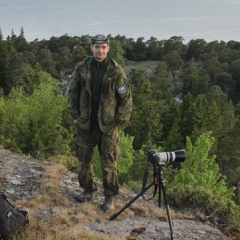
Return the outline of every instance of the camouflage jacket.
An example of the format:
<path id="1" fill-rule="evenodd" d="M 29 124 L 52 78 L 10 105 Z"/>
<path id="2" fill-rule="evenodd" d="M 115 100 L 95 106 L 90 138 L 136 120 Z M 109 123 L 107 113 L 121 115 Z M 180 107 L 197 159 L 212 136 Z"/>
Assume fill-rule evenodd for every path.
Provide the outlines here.
<path id="1" fill-rule="evenodd" d="M 99 124 L 101 131 L 106 132 L 110 132 L 116 126 L 127 121 L 130 118 L 132 110 L 132 96 L 130 87 L 125 73 L 121 66 L 114 61 L 114 60 L 110 58 L 109 64 L 105 75 L 103 79 L 103 86 L 101 92 L 100 101 L 98 111 L 98 118 Z M 69 101 L 68 110 L 74 119 L 77 119 L 78 126 L 82 129 L 85 130 L 89 129 L 90 125 L 91 101 L 91 75 L 90 70 L 91 62 L 93 57 L 89 57 L 85 60 L 77 65 L 71 77 L 68 87 L 68 97 Z"/>

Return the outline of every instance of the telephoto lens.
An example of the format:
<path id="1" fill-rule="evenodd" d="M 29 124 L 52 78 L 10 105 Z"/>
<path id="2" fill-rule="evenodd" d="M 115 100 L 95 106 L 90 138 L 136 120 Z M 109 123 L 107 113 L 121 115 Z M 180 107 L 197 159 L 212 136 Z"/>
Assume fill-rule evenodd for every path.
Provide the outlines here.
<path id="1" fill-rule="evenodd" d="M 158 152 L 155 150 L 150 150 L 148 153 L 148 157 L 150 162 L 153 164 L 158 165 L 162 165 L 166 163 L 167 162 L 171 162 L 169 163 L 176 162 L 184 162 L 185 158 L 185 152 L 182 150 L 178 150 L 171 152 Z"/>

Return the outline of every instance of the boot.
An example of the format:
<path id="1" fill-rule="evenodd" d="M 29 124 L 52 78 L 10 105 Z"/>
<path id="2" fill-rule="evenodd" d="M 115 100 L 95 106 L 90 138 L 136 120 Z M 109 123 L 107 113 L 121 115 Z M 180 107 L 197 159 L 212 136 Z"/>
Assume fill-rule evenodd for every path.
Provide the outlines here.
<path id="1" fill-rule="evenodd" d="M 83 202 L 92 201 L 94 196 L 94 192 L 93 191 L 85 190 L 80 194 L 75 197 L 75 199 L 79 202 Z"/>
<path id="2" fill-rule="evenodd" d="M 109 210 L 113 210 L 115 208 L 114 205 L 114 197 L 112 196 L 105 196 L 105 200 L 102 206 L 102 210 L 105 212 Z"/>

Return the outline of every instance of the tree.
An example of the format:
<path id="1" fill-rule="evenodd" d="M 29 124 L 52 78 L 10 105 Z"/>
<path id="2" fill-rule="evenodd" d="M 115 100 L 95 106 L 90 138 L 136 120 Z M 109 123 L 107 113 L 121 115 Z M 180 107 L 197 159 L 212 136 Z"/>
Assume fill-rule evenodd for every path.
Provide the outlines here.
<path id="1" fill-rule="evenodd" d="M 171 72 L 173 77 L 173 82 L 175 86 L 176 84 L 176 71 L 180 69 L 182 67 L 183 63 L 183 62 L 179 54 L 176 50 L 172 50 L 171 52 L 167 53 L 164 57 L 164 59 L 168 65 L 168 67 L 170 71 Z"/>
<path id="2" fill-rule="evenodd" d="M 218 165 L 215 161 L 216 156 L 209 156 L 209 153 L 213 145 L 214 141 L 214 137 L 211 136 L 211 132 L 207 132 L 200 135 L 196 142 L 194 146 L 191 141 L 187 136 L 186 151 L 186 157 L 185 161 L 181 165 L 181 169 L 179 173 L 174 177 L 173 184 L 190 184 L 197 187 L 201 187 L 208 188 L 217 193 L 223 197 L 230 200 L 233 195 L 234 188 L 228 189 L 226 185 L 226 177 L 222 175 L 219 171 L 220 170 Z"/>
<path id="3" fill-rule="evenodd" d="M 113 39 L 120 41 L 122 49 L 123 49 L 124 54 L 124 58 L 127 59 L 127 57 L 130 61 L 129 55 L 129 52 L 131 52 L 133 48 L 133 39 L 131 38 L 129 39 L 124 36 L 118 35 Z"/>
<path id="4" fill-rule="evenodd" d="M 186 139 L 186 136 L 191 136 L 193 127 L 194 125 L 194 121 L 192 117 L 193 116 L 195 111 L 193 103 L 193 98 L 191 94 L 189 92 L 187 95 L 183 97 L 181 108 L 181 121 L 180 126 L 181 132 L 183 139 Z"/>
<path id="5" fill-rule="evenodd" d="M 151 37 L 146 43 L 146 44 L 148 48 L 148 60 L 161 60 L 163 55 L 163 42 L 156 39 L 157 38 Z"/>
<path id="6" fill-rule="evenodd" d="M 23 53 L 24 60 L 25 58 L 27 62 L 31 67 L 34 67 L 37 62 L 36 57 L 36 55 L 31 51 L 26 51 L 24 52 Z"/>
<path id="7" fill-rule="evenodd" d="M 29 88 L 30 84 L 29 75 L 30 70 L 31 72 L 31 68 L 28 64 L 26 58 L 22 55 L 24 54 L 20 52 L 14 55 L 14 56 L 9 64 L 9 66 L 6 77 L 6 86 L 5 90 L 8 94 L 10 92 L 12 88 L 16 88 L 17 89 L 21 88 L 27 93 L 29 93 L 30 89 Z"/>
<path id="8" fill-rule="evenodd" d="M 125 58 L 131 61 L 136 61 L 137 59 L 137 55 L 135 51 L 135 47 L 136 43 L 133 38 L 129 38 L 131 39 L 128 39 L 125 50 L 126 55 Z"/>
<path id="9" fill-rule="evenodd" d="M 173 87 L 171 82 L 169 79 L 169 72 L 167 69 L 167 65 L 165 61 L 162 61 L 157 67 L 155 70 L 154 76 L 151 79 L 152 86 L 153 98 L 157 100 L 163 100 L 167 102 L 168 103 L 170 103 L 173 97 Z"/>
<path id="10" fill-rule="evenodd" d="M 215 80 L 216 85 L 220 86 L 223 92 L 231 98 L 235 96 L 233 94 L 234 84 L 234 80 L 233 82 L 232 75 L 228 72 L 224 72 L 217 74 Z"/>
<path id="11" fill-rule="evenodd" d="M 236 124 L 229 134 L 224 136 L 219 142 L 218 145 L 217 157 L 217 161 L 220 167 L 223 174 L 227 176 L 227 182 L 228 186 L 237 186 L 237 183 L 240 182 L 240 157 L 239 159 L 240 151 L 239 147 L 240 135 L 240 126 L 239 115 Z"/>
<path id="12" fill-rule="evenodd" d="M 75 43 L 74 46 L 75 46 L 79 45 L 83 47 L 86 51 L 88 56 L 89 55 L 91 54 L 90 41 L 90 36 L 88 35 L 82 35 L 80 38 L 76 37 L 74 37 L 74 40 L 77 40 L 78 43 L 76 45 L 76 41 L 73 42 Z"/>
<path id="13" fill-rule="evenodd" d="M 203 93 L 201 92 L 199 92 L 199 85 L 201 86 L 204 82 L 206 87 L 207 87 L 207 81 L 202 81 L 201 76 L 196 66 L 195 61 L 192 57 L 188 63 L 186 68 L 183 73 L 181 77 L 181 79 L 183 83 L 183 87 L 182 91 L 183 95 L 184 96 L 189 93 L 194 97 L 196 97 L 199 93 Z"/>
<path id="14" fill-rule="evenodd" d="M 4 145 L 4 143 L 7 133 L 6 116 L 6 108 L 5 103 L 3 97 L 4 96 L 0 96 L 0 145 Z"/>
<path id="15" fill-rule="evenodd" d="M 59 76 L 59 75 L 56 70 L 56 61 L 54 60 L 52 52 L 48 49 L 41 49 L 37 56 L 37 60 L 41 66 L 43 70 L 50 74 L 53 78 L 54 77 L 58 78 Z"/>
<path id="16" fill-rule="evenodd" d="M 207 93 L 208 104 L 208 108 L 207 121 L 208 129 L 212 131 L 213 135 L 216 139 L 217 140 L 228 134 L 234 126 L 236 120 L 234 112 L 234 108 L 231 101 L 227 102 L 227 96 L 221 91 L 220 87 L 216 86 L 212 86 L 209 90 L 208 95 Z"/>
<path id="17" fill-rule="evenodd" d="M 159 142 L 161 138 L 161 126 L 162 128 L 161 119 L 161 107 L 156 100 L 152 99 L 152 89 L 151 82 L 147 79 L 146 79 L 144 75 L 137 75 L 139 76 L 138 80 L 138 84 L 137 88 L 134 88 L 133 107 L 133 112 L 130 121 L 130 125 L 126 129 L 128 133 L 134 137 L 133 145 L 135 150 L 140 149 L 143 144 L 150 139 L 153 142 Z"/>
<path id="18" fill-rule="evenodd" d="M 193 58 L 197 61 L 201 59 L 200 58 L 204 51 L 204 49 L 206 45 L 206 41 L 203 39 L 193 39 L 195 40 L 190 40 L 190 42 L 188 44 L 186 54 L 187 60 L 191 60 L 189 59 Z"/>
<path id="19" fill-rule="evenodd" d="M 184 40 L 181 36 L 177 37 L 179 36 L 174 36 L 169 39 L 165 41 L 164 42 L 163 51 L 164 55 L 168 53 L 169 53 L 174 50 L 178 52 L 178 53 L 180 56 L 183 50 L 184 45 L 183 44 L 183 40 Z"/>
<path id="20" fill-rule="evenodd" d="M 147 57 L 147 50 L 146 45 L 144 41 L 144 37 L 139 37 L 141 38 L 138 38 L 135 45 L 134 46 L 133 52 L 134 51 L 136 55 L 136 59 L 132 59 L 138 61 L 146 61 Z"/>
<path id="21" fill-rule="evenodd" d="M 0 88 L 2 88 L 6 94 L 6 85 L 7 85 L 6 81 L 6 77 L 9 67 L 11 61 L 16 52 L 13 42 L 10 38 L 9 39 L 8 37 L 6 41 L 0 40 Z"/>
<path id="22" fill-rule="evenodd" d="M 47 48 L 53 53 L 59 53 L 59 46 L 58 41 L 59 43 L 59 38 L 57 37 L 52 36 L 49 41 L 45 42 L 44 44 L 45 48 Z"/>
<path id="23" fill-rule="evenodd" d="M 3 36 L 1 28 L 0 29 L 0 42 L 4 41 L 3 40 Z"/>
<path id="24" fill-rule="evenodd" d="M 221 63 L 219 62 L 217 53 L 213 52 L 209 53 L 208 55 L 208 53 L 204 54 L 203 59 L 204 57 L 204 68 L 209 75 L 210 77 L 211 83 L 215 83 L 216 76 L 218 75 L 221 70 L 220 65 L 221 67 Z"/>
<path id="25" fill-rule="evenodd" d="M 23 27 L 22 27 L 20 31 L 20 35 L 14 39 L 14 43 L 15 47 L 18 52 L 23 52 L 28 50 L 28 44 L 25 38 Z"/>
<path id="26" fill-rule="evenodd" d="M 232 78 L 234 83 L 234 90 L 235 90 L 233 94 L 233 100 L 235 103 L 239 102 L 240 98 L 239 96 L 240 86 L 240 60 L 238 59 L 233 61 L 232 62 L 229 67 L 230 73 L 232 74 Z"/>
<path id="27" fill-rule="evenodd" d="M 57 82 L 53 82 L 51 75 L 42 70 L 41 66 L 37 63 L 31 71 L 32 72 L 29 72 L 30 83 L 29 86 L 30 90 L 29 94 L 31 95 L 35 89 L 36 89 L 40 88 L 38 87 L 44 84 L 48 84 L 51 85 L 54 92 L 58 92 L 59 91 L 59 87 L 57 86 Z"/>
<path id="28" fill-rule="evenodd" d="M 168 135 L 164 141 L 163 142 L 163 147 L 165 151 L 170 151 L 168 152 L 174 151 L 179 149 L 183 149 L 184 145 L 181 134 L 179 124 L 178 126 L 177 122 L 176 120 L 171 128 L 171 129 L 168 134 Z"/>
<path id="29" fill-rule="evenodd" d="M 78 63 L 82 61 L 87 55 L 86 50 L 81 46 L 78 46 L 74 47 L 74 48 L 72 52 L 72 65 L 74 66 Z M 73 69 L 72 70 L 73 72 Z"/>
<path id="30" fill-rule="evenodd" d="M 70 49 L 67 47 L 62 47 L 58 50 L 60 50 L 58 57 L 58 62 L 59 68 L 58 66 L 59 71 L 57 72 L 63 71 L 64 73 L 68 72 L 71 67 L 72 63 L 72 55 Z"/>
<path id="31" fill-rule="evenodd" d="M 191 107 L 192 113 L 192 122 L 193 120 L 192 133 L 188 136 L 190 137 L 192 141 L 196 141 L 197 138 L 202 134 L 208 130 L 211 130 L 211 128 L 209 128 L 208 117 L 209 112 L 207 107 L 209 104 L 207 100 L 207 98 L 205 94 L 201 94 L 197 96 Z"/>
<path id="32" fill-rule="evenodd" d="M 173 128 L 176 130 L 180 123 L 181 119 L 181 115 L 179 106 L 175 98 L 172 98 L 171 102 L 166 106 L 164 114 L 162 117 L 162 122 L 163 126 L 162 131 L 162 137 L 164 142 L 166 142 L 166 140 L 168 137 L 170 132 Z M 177 141 L 182 142 L 180 137 Z"/>
<path id="33" fill-rule="evenodd" d="M 239 227 L 239 217 L 240 211 L 239 206 L 234 203 L 233 199 L 235 187 L 228 188 L 226 184 L 226 176 L 222 175 L 219 170 L 219 167 L 215 160 L 216 156 L 211 154 L 211 148 L 214 143 L 214 137 L 211 136 L 211 132 L 204 132 L 196 141 L 194 146 L 189 138 L 187 138 L 186 148 L 185 152 L 186 156 L 185 161 L 181 165 L 181 169 L 173 175 L 173 177 L 169 183 L 168 197 L 170 202 L 175 205 L 200 207 L 208 214 L 213 212 L 225 222 L 230 222 Z"/>
<path id="34" fill-rule="evenodd" d="M 62 47 L 66 47 L 70 49 L 73 47 L 72 44 L 72 38 L 66 34 L 63 34 L 65 35 L 59 37 L 57 42 L 59 51 Z"/>
<path id="35" fill-rule="evenodd" d="M 73 124 L 71 118 L 66 118 L 67 106 L 67 99 L 65 96 L 61 95 L 58 88 L 58 94 L 56 91 L 56 82 L 52 79 L 51 85 L 50 82 L 41 84 L 35 89 L 32 95 L 27 95 L 20 89 L 15 89 L 10 93 L 6 102 L 6 122 L 11 128 L 6 146 L 11 150 L 20 151 L 26 154 L 30 153 L 33 156 L 38 158 L 40 157 L 47 158 L 54 155 L 71 155 L 71 147 L 72 135 L 70 129 Z"/>
<path id="36" fill-rule="evenodd" d="M 109 56 L 116 60 L 123 68 L 125 66 L 124 53 L 123 49 L 122 49 L 120 41 L 113 39 L 112 39 L 110 43 L 110 49 Z"/>
<path id="37" fill-rule="evenodd" d="M 205 131 L 207 126 L 208 126 L 207 119 L 207 117 L 209 113 L 207 110 L 208 102 L 205 94 L 199 94 L 193 103 L 195 107 L 193 108 L 197 110 L 196 111 L 193 116 L 194 122 L 194 129 L 198 129 L 199 130 L 201 129 Z"/>

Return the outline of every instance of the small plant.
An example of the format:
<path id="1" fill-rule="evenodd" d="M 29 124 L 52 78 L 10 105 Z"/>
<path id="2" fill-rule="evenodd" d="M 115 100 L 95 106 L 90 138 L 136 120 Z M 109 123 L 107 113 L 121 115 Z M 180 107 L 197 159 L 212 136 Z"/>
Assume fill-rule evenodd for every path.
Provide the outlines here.
<path id="1" fill-rule="evenodd" d="M 68 170 L 72 171 L 76 171 L 76 170 L 78 166 L 78 159 L 76 157 L 63 155 L 59 155 L 55 156 L 48 158 L 48 161 L 58 163 L 64 165 Z"/>

